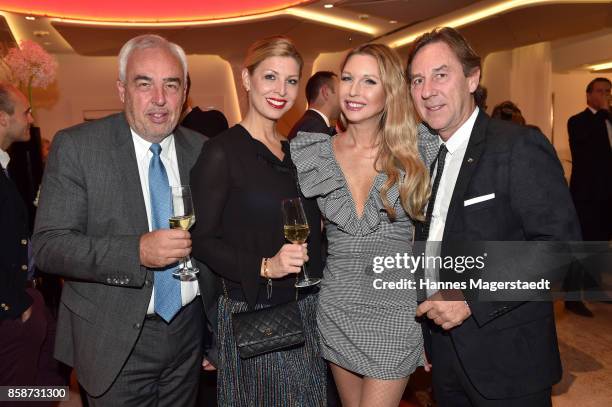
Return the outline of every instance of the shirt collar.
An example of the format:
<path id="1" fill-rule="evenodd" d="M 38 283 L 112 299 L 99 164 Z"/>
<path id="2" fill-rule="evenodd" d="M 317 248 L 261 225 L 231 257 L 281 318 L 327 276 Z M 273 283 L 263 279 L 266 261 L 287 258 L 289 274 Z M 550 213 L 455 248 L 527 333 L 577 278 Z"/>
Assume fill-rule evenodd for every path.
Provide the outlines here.
<path id="1" fill-rule="evenodd" d="M 476 107 L 471 115 L 460 127 L 448 140 L 445 144 L 448 152 L 452 155 L 457 151 L 466 146 L 468 142 L 477 117 L 478 115 L 479 109 Z M 444 143 L 440 137 L 440 144 Z"/>
<path id="2" fill-rule="evenodd" d="M 149 154 L 150 148 L 153 143 L 150 142 L 144 139 L 140 136 L 131 128 L 130 128 L 135 148 L 137 158 L 140 158 Z M 174 147 L 174 138 L 173 134 L 171 134 L 163 139 L 160 143 L 162 150 L 160 155 L 165 159 L 170 160 L 171 154 Z"/>
<path id="3" fill-rule="evenodd" d="M 596 110 L 590 106 L 587 106 L 587 107 L 593 114 L 597 114 L 597 110 Z"/>
<path id="4" fill-rule="evenodd" d="M 329 126 L 330 128 L 330 122 L 326 115 L 319 111 L 313 108 L 311 108 L 307 109 L 315 112 L 319 114 L 324 120 L 328 128 Z"/>
<path id="5" fill-rule="evenodd" d="M 5 169 L 7 168 L 10 161 L 10 157 L 8 153 L 5 151 L 1 149 L 0 150 L 0 165 Z"/>

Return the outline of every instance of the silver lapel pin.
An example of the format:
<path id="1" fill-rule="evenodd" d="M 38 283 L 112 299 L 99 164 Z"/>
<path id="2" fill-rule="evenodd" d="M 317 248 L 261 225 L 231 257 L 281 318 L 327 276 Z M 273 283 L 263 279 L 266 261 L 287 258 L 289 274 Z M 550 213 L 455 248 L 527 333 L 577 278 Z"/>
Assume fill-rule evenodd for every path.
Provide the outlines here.
<path id="1" fill-rule="evenodd" d="M 470 163 L 474 162 L 474 159 L 470 157 L 467 159 L 468 164 L 469 163 Z"/>

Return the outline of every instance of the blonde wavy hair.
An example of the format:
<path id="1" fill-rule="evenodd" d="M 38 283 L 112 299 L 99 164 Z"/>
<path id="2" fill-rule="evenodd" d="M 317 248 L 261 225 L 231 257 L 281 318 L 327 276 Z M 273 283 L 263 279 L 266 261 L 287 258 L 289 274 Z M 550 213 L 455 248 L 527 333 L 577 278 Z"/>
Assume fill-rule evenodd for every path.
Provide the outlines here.
<path id="1" fill-rule="evenodd" d="M 430 179 L 428 171 L 420 157 L 418 149 L 418 121 L 410 95 L 407 81 L 401 59 L 397 53 L 387 46 L 382 44 L 365 44 L 354 49 L 349 52 L 341 65 L 342 72 L 348 60 L 354 55 L 368 55 L 375 58 L 379 66 L 381 80 L 385 93 L 385 104 L 379 125 L 381 133 L 380 143 L 376 159 L 375 166 L 386 173 L 387 179 L 379 193 L 390 220 L 396 219 L 396 213 L 389 201 L 387 195 L 389 190 L 395 183 L 399 182 L 400 199 L 402 206 L 411 218 L 420 221 L 424 220 L 424 209 L 430 194 Z M 342 126 L 346 128 L 348 124 L 345 116 L 341 115 Z M 405 178 L 400 182 L 400 168 L 405 171 Z"/>

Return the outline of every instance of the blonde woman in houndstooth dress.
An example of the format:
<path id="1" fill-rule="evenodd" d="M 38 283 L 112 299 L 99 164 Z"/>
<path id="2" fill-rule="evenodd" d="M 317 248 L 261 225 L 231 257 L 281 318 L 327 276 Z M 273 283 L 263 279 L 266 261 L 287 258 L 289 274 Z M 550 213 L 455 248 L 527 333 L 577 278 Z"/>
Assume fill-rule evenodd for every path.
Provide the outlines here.
<path id="1" fill-rule="evenodd" d="M 424 362 L 421 327 L 415 320 L 416 290 L 376 290 L 374 280 L 391 281 L 414 278 L 407 269 L 387 269 L 381 273 L 373 272 L 374 257 L 411 253 L 414 221 L 421 220 L 429 192 L 429 174 L 421 157 L 435 154 L 437 140 L 432 136 L 419 138 L 417 123 L 411 104 L 400 57 L 388 47 L 378 44 L 366 44 L 351 51 L 342 65 L 339 92 L 343 123 L 346 130 L 331 138 L 327 134 L 301 133 L 291 142 L 291 154 L 297 169 L 302 192 L 307 197 L 316 197 L 324 218 L 329 247 L 317 312 L 317 321 L 323 357 L 329 362 L 344 406 L 349 407 L 362 405 L 397 406 L 411 373 Z"/>

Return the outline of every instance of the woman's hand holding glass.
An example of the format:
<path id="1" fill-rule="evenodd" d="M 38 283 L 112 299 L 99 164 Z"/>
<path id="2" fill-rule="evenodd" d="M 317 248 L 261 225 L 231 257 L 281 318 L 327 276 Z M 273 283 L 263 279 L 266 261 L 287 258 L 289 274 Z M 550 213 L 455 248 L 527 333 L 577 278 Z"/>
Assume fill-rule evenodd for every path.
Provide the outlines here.
<path id="1" fill-rule="evenodd" d="M 274 279 L 281 278 L 291 274 L 297 274 L 301 272 L 301 267 L 308 261 L 307 248 L 307 244 L 284 244 L 280 249 L 275 256 L 269 259 L 267 265 L 267 276 Z"/>

